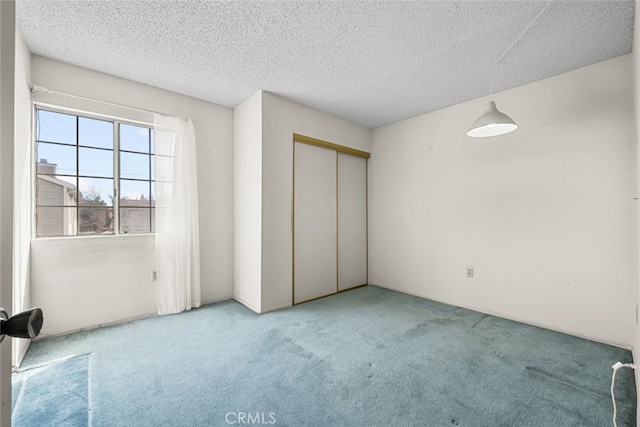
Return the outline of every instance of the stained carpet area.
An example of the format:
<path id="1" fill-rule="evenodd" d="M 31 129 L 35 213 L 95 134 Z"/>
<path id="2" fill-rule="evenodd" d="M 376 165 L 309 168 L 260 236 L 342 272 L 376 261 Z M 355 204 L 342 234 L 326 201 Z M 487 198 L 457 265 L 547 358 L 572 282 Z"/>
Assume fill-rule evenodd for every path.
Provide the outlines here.
<path id="1" fill-rule="evenodd" d="M 210 305 L 186 313 L 146 319 L 110 327 L 33 342 L 22 369 L 70 356 L 90 353 L 90 406 L 93 426 L 226 426 L 236 424 L 262 424 L 293 426 L 611 426 L 612 407 L 610 398 L 611 364 L 631 361 L 630 351 L 379 288 L 369 286 L 269 314 L 257 315 L 233 300 Z M 617 375 L 618 426 L 635 426 L 635 385 L 632 370 L 622 368 Z M 61 395 L 59 405 L 67 405 Z"/>
<path id="2" fill-rule="evenodd" d="M 88 355 L 76 356 L 29 369 L 24 369 L 12 376 L 12 426 L 17 427 L 50 426 L 62 427 L 67 426 L 85 426 L 89 425 Z"/>

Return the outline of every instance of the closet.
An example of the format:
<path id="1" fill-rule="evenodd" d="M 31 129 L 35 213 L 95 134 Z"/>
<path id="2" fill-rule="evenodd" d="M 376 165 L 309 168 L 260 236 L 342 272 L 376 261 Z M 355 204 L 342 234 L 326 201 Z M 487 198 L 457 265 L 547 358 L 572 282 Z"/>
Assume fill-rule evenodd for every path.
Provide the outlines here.
<path id="1" fill-rule="evenodd" d="M 369 153 L 300 135 L 294 134 L 293 249 L 293 305 L 367 284 L 367 160 Z"/>

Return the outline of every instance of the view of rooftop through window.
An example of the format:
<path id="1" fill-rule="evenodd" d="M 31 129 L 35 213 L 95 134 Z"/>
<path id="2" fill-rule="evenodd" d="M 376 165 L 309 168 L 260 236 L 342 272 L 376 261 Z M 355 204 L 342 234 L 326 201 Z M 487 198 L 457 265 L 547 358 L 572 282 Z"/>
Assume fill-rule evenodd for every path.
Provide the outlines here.
<path id="1" fill-rule="evenodd" d="M 37 237 L 100 234 L 141 233 L 154 232 L 155 188 L 154 151 L 154 131 L 150 128 L 117 121 L 113 121 L 39 109 L 36 118 L 36 233 Z"/>

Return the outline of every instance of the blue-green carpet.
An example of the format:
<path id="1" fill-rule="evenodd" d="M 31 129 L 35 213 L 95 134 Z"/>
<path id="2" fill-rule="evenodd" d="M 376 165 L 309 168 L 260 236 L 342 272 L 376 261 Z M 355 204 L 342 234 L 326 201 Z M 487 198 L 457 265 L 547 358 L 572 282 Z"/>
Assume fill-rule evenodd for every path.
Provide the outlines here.
<path id="1" fill-rule="evenodd" d="M 233 300 L 215 304 L 177 315 L 151 318 L 87 332 L 33 342 L 22 369 L 65 357 L 90 353 L 89 404 L 93 426 L 221 426 L 247 424 L 295 426 L 611 426 L 612 408 L 609 389 L 614 362 L 631 362 L 630 351 L 379 288 L 369 286 L 269 314 L 256 315 Z M 617 372 L 618 426 L 635 426 L 635 383 L 630 368 Z"/>
<path id="2" fill-rule="evenodd" d="M 12 376 L 12 426 L 17 427 L 53 426 L 59 427 L 85 426 L 89 423 L 88 400 L 89 396 L 88 385 L 88 358 L 85 354 L 22 371 Z"/>

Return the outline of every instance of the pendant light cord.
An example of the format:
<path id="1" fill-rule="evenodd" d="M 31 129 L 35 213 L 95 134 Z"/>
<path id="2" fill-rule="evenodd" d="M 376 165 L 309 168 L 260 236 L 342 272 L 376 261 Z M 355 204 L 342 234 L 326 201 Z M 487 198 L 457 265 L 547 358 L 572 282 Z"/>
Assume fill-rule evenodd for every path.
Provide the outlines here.
<path id="1" fill-rule="evenodd" d="M 549 0 L 548 2 L 540 11 L 531 22 L 527 25 L 521 33 L 511 44 L 490 66 L 490 99 L 492 99 L 493 90 L 492 79 L 492 68 L 500 62 L 503 58 L 513 47 L 523 36 L 544 12 L 550 5 L 554 0 Z"/>

